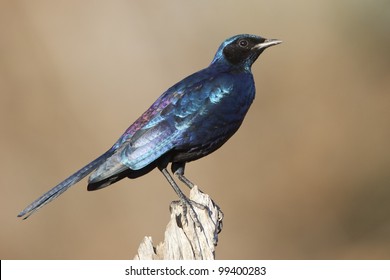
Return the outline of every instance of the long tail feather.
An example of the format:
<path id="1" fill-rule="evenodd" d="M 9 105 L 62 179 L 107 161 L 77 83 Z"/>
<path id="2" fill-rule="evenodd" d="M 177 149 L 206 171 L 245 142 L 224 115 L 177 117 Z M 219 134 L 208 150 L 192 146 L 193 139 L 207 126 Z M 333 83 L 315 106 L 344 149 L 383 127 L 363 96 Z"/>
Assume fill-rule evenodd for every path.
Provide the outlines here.
<path id="1" fill-rule="evenodd" d="M 42 207 L 50 202 L 59 196 L 63 193 L 70 187 L 78 182 L 89 174 L 94 170 L 113 154 L 113 150 L 110 150 L 105 153 L 79 170 L 60 183 L 37 199 L 29 205 L 17 215 L 20 217 L 26 216 L 24 218 L 25 220 L 27 218 Z"/>

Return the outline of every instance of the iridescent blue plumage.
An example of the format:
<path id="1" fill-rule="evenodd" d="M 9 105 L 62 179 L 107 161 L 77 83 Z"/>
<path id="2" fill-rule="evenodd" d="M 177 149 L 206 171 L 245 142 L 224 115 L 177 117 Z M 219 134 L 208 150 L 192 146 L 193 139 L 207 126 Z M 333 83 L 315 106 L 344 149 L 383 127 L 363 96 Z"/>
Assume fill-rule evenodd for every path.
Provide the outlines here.
<path id="1" fill-rule="evenodd" d="M 238 130 L 255 96 L 255 87 L 251 70 L 251 66 L 265 48 L 281 43 L 277 40 L 267 40 L 258 36 L 244 34 L 232 37 L 223 42 L 219 48 L 211 64 L 206 68 L 189 76 L 170 88 L 157 99 L 148 110 L 133 123 L 107 152 L 71 176 L 38 199 L 21 212 L 19 216 L 29 215 L 58 196 L 71 186 L 92 172 L 89 181 L 88 190 L 100 189 L 126 177 L 135 178 L 143 175 L 158 166 L 183 201 L 183 195 L 166 170 L 168 163 L 172 161 L 172 170 L 178 177 L 182 181 L 190 187 L 194 186 L 184 175 L 184 167 L 187 162 L 195 160 L 207 155 L 219 148 Z"/>

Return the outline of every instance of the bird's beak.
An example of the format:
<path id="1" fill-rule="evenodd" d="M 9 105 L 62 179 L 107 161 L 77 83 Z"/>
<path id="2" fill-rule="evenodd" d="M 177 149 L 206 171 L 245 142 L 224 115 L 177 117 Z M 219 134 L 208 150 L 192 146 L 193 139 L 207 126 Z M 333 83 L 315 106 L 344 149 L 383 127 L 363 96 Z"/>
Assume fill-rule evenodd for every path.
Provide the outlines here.
<path id="1" fill-rule="evenodd" d="M 261 50 L 268 48 L 268 47 L 282 43 L 282 41 L 277 39 L 267 39 L 262 43 L 260 43 L 254 46 L 252 49 L 256 49 Z"/>

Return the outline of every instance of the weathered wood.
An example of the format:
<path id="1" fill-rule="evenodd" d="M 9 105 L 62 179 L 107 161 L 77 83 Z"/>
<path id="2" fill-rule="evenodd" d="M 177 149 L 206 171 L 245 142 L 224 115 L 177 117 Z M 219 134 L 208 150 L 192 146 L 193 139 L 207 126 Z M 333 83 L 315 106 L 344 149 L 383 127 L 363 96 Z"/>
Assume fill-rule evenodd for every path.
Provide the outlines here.
<path id="1" fill-rule="evenodd" d="M 214 203 L 208 195 L 203 193 L 195 186 L 190 193 L 190 199 L 195 202 L 206 207 L 193 207 L 196 216 L 188 209 L 187 216 L 187 223 L 184 217 L 183 207 L 181 203 L 173 202 L 171 205 L 171 218 L 166 228 L 164 241 L 157 246 L 153 246 L 153 242 L 151 237 L 145 237 L 139 247 L 138 252 L 134 259 L 141 260 L 209 260 L 215 259 L 215 250 L 218 240 L 218 235 L 222 228 L 222 224 L 223 214 L 219 207 Z"/>

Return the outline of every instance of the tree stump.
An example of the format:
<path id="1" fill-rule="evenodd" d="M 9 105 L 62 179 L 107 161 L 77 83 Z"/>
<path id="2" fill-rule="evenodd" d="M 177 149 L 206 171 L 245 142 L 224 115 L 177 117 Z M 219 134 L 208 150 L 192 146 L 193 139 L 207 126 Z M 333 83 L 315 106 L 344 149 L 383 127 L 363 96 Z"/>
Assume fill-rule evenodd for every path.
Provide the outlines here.
<path id="1" fill-rule="evenodd" d="M 199 204 L 205 206 L 203 209 L 198 207 L 193 208 L 197 218 L 190 214 L 188 209 L 187 222 L 184 218 L 184 212 L 181 203 L 176 202 L 172 202 L 170 207 L 171 213 L 170 220 L 166 228 L 164 241 L 155 247 L 151 236 L 145 236 L 138 249 L 138 252 L 134 259 L 137 260 L 213 260 L 215 257 L 215 251 L 218 241 L 218 235 L 222 229 L 222 224 L 223 214 L 219 207 L 212 200 L 208 195 L 201 192 L 196 185 L 191 190 L 189 199 Z"/>

